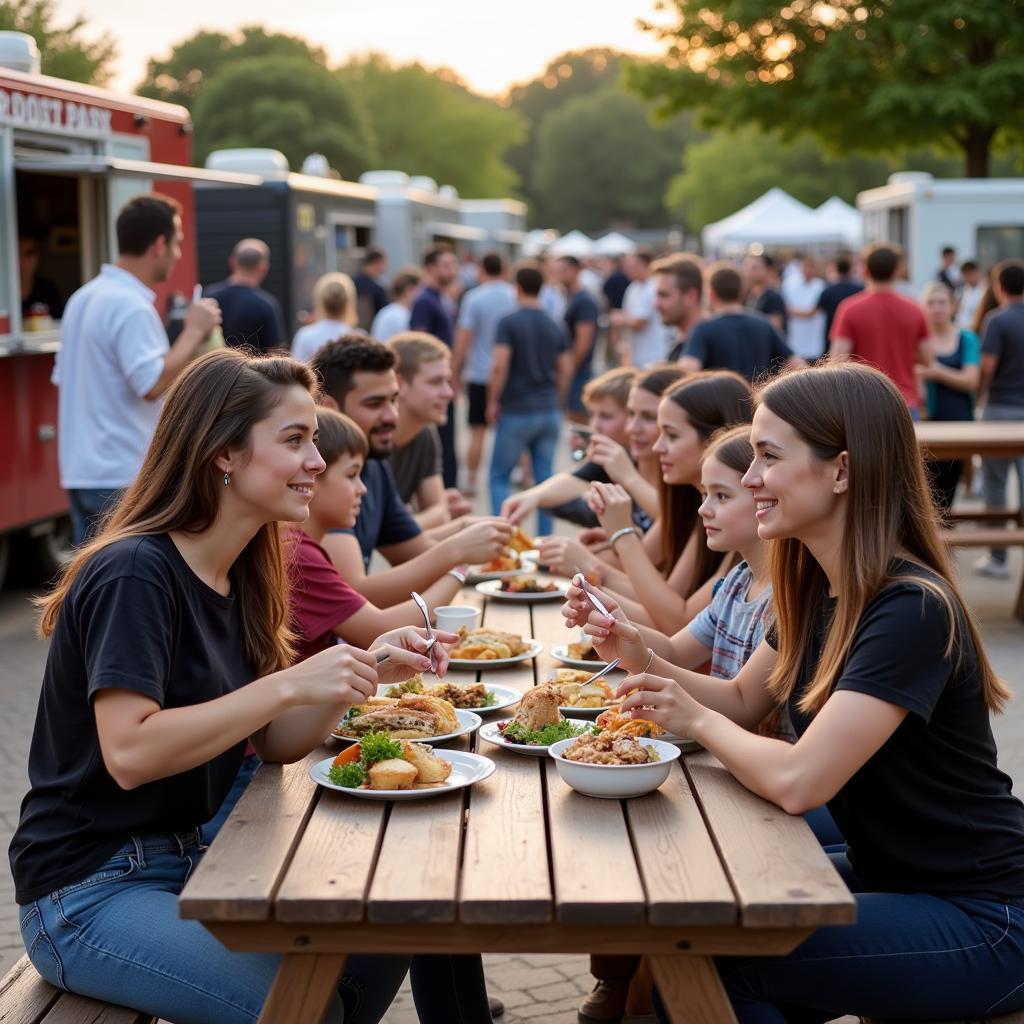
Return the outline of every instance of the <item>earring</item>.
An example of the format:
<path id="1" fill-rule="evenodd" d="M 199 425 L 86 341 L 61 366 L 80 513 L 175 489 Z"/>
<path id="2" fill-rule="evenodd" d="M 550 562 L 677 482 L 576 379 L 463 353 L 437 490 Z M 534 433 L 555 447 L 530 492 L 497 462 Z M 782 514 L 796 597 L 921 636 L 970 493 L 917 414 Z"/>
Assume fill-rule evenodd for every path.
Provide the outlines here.
<path id="1" fill-rule="evenodd" d="M 224 486 L 229 486 L 231 482 L 231 477 L 229 473 L 225 472 L 223 479 Z"/>

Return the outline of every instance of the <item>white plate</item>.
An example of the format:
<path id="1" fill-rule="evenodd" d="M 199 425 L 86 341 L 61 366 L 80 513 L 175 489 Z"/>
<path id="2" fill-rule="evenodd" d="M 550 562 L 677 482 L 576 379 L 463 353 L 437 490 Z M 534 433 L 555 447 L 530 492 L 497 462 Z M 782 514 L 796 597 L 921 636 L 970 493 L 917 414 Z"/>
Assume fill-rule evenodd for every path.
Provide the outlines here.
<path id="1" fill-rule="evenodd" d="M 484 571 L 481 566 L 475 570 L 471 570 L 467 575 L 467 585 L 475 585 L 481 582 L 496 580 L 500 580 L 530 573 L 536 573 L 538 570 L 535 562 L 521 560 L 520 568 L 498 571 Z"/>
<path id="2" fill-rule="evenodd" d="M 494 694 L 497 699 L 495 704 L 479 708 L 467 709 L 478 715 L 486 715 L 506 709 L 520 702 L 522 698 L 522 692 L 511 687 L 485 684 L 486 691 Z M 383 684 L 378 687 L 377 697 L 386 697 L 393 684 Z M 433 742 L 433 740 L 427 740 L 423 742 Z M 452 685 L 459 685 L 457 682 Z"/>
<path id="3" fill-rule="evenodd" d="M 595 708 L 589 708 L 567 705 L 558 707 L 560 712 L 565 718 L 575 717 L 580 718 L 595 719 L 602 713 L 608 709 L 608 706 Z"/>
<path id="4" fill-rule="evenodd" d="M 479 738 L 496 746 L 518 753 L 542 757 L 546 756 L 549 748 L 545 746 L 532 745 L 515 743 L 503 738 L 498 729 L 499 722 L 489 722 L 480 729 Z M 577 726 L 588 726 L 593 723 L 577 719 L 567 719 Z"/>
<path id="5" fill-rule="evenodd" d="M 567 760 L 562 754 L 574 742 L 570 740 L 560 741 L 548 748 L 549 754 L 555 762 L 557 772 L 562 780 L 571 788 L 584 795 L 606 799 L 625 799 L 644 795 L 655 790 L 668 778 L 674 761 L 680 757 L 680 751 L 670 743 L 646 738 L 640 738 L 641 745 L 655 750 L 661 759 L 651 763 L 636 765 L 612 765 L 590 764 Z"/>
<path id="6" fill-rule="evenodd" d="M 567 667 L 583 670 L 590 670 L 595 673 L 604 668 L 607 663 L 601 660 L 593 661 L 588 661 L 576 658 L 570 657 L 568 653 L 568 644 L 553 646 L 550 651 L 552 657 Z"/>
<path id="7" fill-rule="evenodd" d="M 451 658 L 449 662 L 450 668 L 462 670 L 484 670 L 509 667 L 531 660 L 543 652 L 543 644 L 539 641 L 529 638 L 524 638 L 529 648 L 522 654 L 507 658 L 487 660 L 483 659 L 461 659 Z"/>
<path id="8" fill-rule="evenodd" d="M 500 588 L 501 580 L 493 580 L 478 584 L 475 589 L 481 594 L 490 599 L 522 603 L 529 603 L 556 600 L 564 600 L 569 584 L 565 581 L 554 580 L 556 590 L 540 593 L 511 593 L 503 592 Z"/>
<path id="9" fill-rule="evenodd" d="M 437 757 L 453 764 L 452 772 L 445 784 L 436 787 L 408 790 L 385 790 L 353 789 L 339 786 L 330 781 L 328 773 L 334 758 L 327 758 L 312 766 L 309 771 L 314 783 L 362 799 L 404 801 L 430 798 L 468 787 L 489 777 L 495 771 L 495 764 L 489 758 L 472 753 L 457 751 L 434 751 Z"/>
<path id="10" fill-rule="evenodd" d="M 471 711 L 456 708 L 456 714 L 460 723 L 460 728 L 456 731 L 442 735 L 424 738 L 414 742 L 424 742 L 434 745 L 447 742 L 460 736 L 475 732 L 482 725 L 482 720 L 479 715 Z M 359 738 L 347 736 L 332 731 L 331 737 L 347 744 L 359 742 Z"/>

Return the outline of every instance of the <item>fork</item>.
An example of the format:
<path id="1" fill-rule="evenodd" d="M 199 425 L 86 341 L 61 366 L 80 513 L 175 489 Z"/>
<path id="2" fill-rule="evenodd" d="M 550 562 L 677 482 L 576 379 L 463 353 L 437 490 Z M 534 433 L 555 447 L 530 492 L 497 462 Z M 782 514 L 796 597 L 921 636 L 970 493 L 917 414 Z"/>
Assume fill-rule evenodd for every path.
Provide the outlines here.
<path id="1" fill-rule="evenodd" d="M 411 597 L 413 601 L 419 609 L 423 617 L 427 635 L 427 646 L 424 652 L 427 656 L 430 663 L 430 671 L 436 675 L 436 669 L 434 660 L 433 651 L 437 639 L 434 633 L 430 622 L 429 611 L 425 602 L 421 596 L 416 592 L 412 592 Z"/>
<path id="2" fill-rule="evenodd" d="M 581 687 L 590 684 L 603 677 L 618 667 L 620 663 L 621 658 L 615 658 L 596 673 L 580 684 Z"/>
<path id="3" fill-rule="evenodd" d="M 592 592 L 584 574 L 577 567 L 577 574 L 579 581 L 578 585 L 594 609 L 609 619 L 613 619 L 613 617 L 600 600 Z M 576 579 L 572 580 L 575 584 Z"/>

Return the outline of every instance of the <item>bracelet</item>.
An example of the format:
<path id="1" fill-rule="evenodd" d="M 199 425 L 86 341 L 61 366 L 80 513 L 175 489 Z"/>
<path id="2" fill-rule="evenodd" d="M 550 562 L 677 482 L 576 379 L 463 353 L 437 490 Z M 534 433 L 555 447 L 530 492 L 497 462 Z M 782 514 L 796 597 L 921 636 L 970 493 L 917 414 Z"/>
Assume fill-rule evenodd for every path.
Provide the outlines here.
<path id="1" fill-rule="evenodd" d="M 455 569 L 451 570 L 449 570 L 448 574 L 457 580 L 461 586 L 466 584 L 467 576 Z"/>
<path id="2" fill-rule="evenodd" d="M 653 663 L 655 657 L 655 653 L 652 648 L 648 647 L 648 657 L 647 662 L 640 674 L 646 674 L 650 669 Z"/>
<path id="3" fill-rule="evenodd" d="M 618 539 L 628 534 L 633 534 L 639 537 L 639 532 L 636 526 L 626 526 L 614 532 L 609 539 L 609 543 L 613 549 Z"/>

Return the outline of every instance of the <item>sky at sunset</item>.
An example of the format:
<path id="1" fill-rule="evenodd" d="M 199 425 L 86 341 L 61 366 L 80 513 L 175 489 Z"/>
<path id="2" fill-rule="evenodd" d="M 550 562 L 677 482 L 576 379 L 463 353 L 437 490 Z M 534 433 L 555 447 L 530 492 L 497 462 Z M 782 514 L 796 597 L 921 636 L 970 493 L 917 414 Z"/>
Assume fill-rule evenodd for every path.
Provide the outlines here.
<path id="1" fill-rule="evenodd" d="M 141 80 L 148 57 L 166 53 L 174 43 L 202 28 L 229 32 L 245 24 L 261 23 L 268 28 L 300 35 L 324 47 L 337 64 L 351 55 L 373 50 L 385 53 L 398 63 L 417 59 L 428 66 L 451 66 L 474 90 L 489 94 L 503 93 L 510 84 L 532 78 L 542 71 L 548 59 L 566 50 L 603 45 L 654 56 L 662 50 L 656 39 L 637 28 L 636 19 L 654 17 L 654 0 L 519 0 L 509 5 L 486 0 L 297 0 L 287 3 L 253 0 L 179 0 L 141 8 L 122 0 L 57 0 L 56 7 L 62 21 L 86 12 L 90 33 L 109 32 L 118 40 L 120 55 L 113 87 L 131 89 Z"/>

